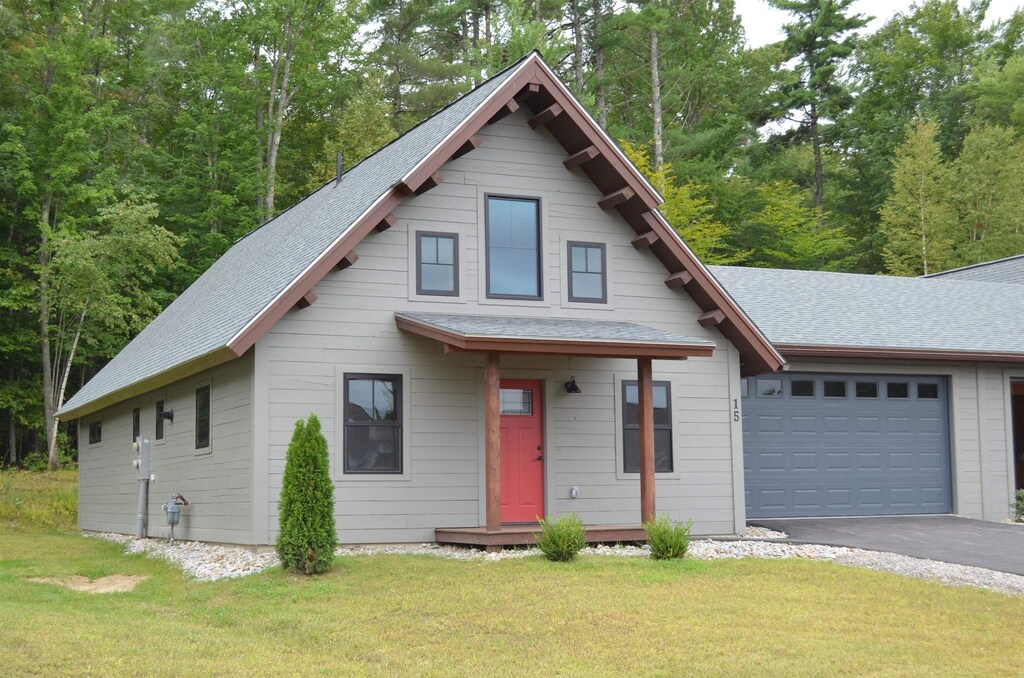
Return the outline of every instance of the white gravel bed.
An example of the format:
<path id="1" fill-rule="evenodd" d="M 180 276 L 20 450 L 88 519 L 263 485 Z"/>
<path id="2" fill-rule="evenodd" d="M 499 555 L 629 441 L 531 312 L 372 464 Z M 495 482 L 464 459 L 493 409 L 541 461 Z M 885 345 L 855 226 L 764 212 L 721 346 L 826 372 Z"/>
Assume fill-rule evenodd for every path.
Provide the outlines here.
<path id="1" fill-rule="evenodd" d="M 940 582 L 952 585 L 985 588 L 1016 595 L 1024 595 L 1024 576 L 888 553 L 861 550 L 854 548 L 807 544 L 793 544 L 755 540 L 716 541 L 703 539 L 691 541 L 689 557 L 704 560 L 731 558 L 799 558 L 824 561 Z M 108 533 L 87 533 L 87 535 L 123 544 L 126 553 L 143 553 L 150 557 L 167 560 L 198 580 L 209 581 L 253 574 L 280 564 L 274 552 L 258 554 L 247 548 L 181 541 L 172 546 L 162 539 L 136 539 L 132 536 Z M 497 561 L 540 555 L 538 548 L 516 549 L 493 553 L 472 549 L 426 543 L 417 545 L 342 546 L 335 551 L 338 556 L 423 555 L 470 561 Z M 633 557 L 649 557 L 649 546 L 615 546 L 599 545 L 582 549 L 582 555 Z"/>
<path id="2" fill-rule="evenodd" d="M 771 529 L 766 527 L 754 526 L 747 526 L 743 534 L 739 537 L 743 539 L 784 539 L 788 537 L 787 533 Z"/>

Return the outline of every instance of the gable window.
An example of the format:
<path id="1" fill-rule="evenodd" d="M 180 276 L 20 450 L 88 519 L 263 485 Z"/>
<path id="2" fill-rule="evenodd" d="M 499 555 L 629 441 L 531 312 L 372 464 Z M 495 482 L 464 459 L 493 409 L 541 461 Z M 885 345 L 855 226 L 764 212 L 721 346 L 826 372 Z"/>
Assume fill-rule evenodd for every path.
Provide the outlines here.
<path id="1" fill-rule="evenodd" d="M 357 374 L 345 373 L 344 378 L 344 472 L 350 474 L 402 474 L 402 376 L 392 374 Z"/>
<path id="2" fill-rule="evenodd" d="M 487 298 L 542 299 L 539 200 L 533 199 L 509 198 L 488 196 L 486 202 Z"/>
<path id="3" fill-rule="evenodd" d="M 102 422 L 98 420 L 90 423 L 88 430 L 88 441 L 90 445 L 99 444 L 102 440 Z"/>
<path id="4" fill-rule="evenodd" d="M 205 385 L 195 390 L 195 445 L 196 449 L 204 449 L 209 448 L 210 442 L 210 385 Z"/>
<path id="5" fill-rule="evenodd" d="M 417 266 L 417 294 L 425 295 L 458 296 L 458 235 L 449 233 L 418 232 L 416 236 Z"/>
<path id="6" fill-rule="evenodd" d="M 134 408 L 132 414 L 132 441 L 134 442 L 141 434 L 141 408 Z"/>
<path id="7" fill-rule="evenodd" d="M 655 472 L 673 472 L 671 403 L 670 402 L 670 383 L 665 381 L 654 381 L 653 386 Z M 640 473 L 639 433 L 639 394 L 637 381 L 624 381 L 622 382 L 623 396 L 623 472 L 628 473 Z"/>
<path id="8" fill-rule="evenodd" d="M 568 284 L 568 298 L 570 302 L 601 303 L 607 303 L 607 287 L 605 245 L 601 243 L 568 242 L 568 261 L 569 265 Z"/>
<path id="9" fill-rule="evenodd" d="M 163 416 L 164 410 L 164 400 L 159 400 L 155 405 L 155 440 L 162 440 L 164 437 L 164 420 Z"/>

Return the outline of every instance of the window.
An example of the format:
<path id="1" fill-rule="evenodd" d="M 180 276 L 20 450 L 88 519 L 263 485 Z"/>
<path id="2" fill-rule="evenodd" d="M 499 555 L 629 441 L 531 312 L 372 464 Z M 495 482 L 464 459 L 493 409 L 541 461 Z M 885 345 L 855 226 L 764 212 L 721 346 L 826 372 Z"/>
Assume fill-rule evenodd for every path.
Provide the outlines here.
<path id="1" fill-rule="evenodd" d="M 539 200 L 488 197 L 486 210 L 487 270 L 487 296 L 491 298 L 542 299 L 539 206 Z"/>
<path id="2" fill-rule="evenodd" d="M 825 380 L 823 386 L 824 396 L 827 398 L 846 398 L 847 394 L 847 384 L 845 381 Z"/>
<path id="3" fill-rule="evenodd" d="M 155 440 L 162 440 L 164 437 L 164 420 L 163 416 L 164 410 L 164 401 L 162 400 L 156 403 L 155 408 Z"/>
<path id="4" fill-rule="evenodd" d="M 745 398 L 749 396 L 749 385 L 750 379 L 746 378 L 741 378 L 741 396 Z"/>
<path id="5" fill-rule="evenodd" d="M 499 389 L 499 406 L 501 415 L 526 416 L 533 416 L 533 391 L 530 389 Z"/>
<path id="6" fill-rule="evenodd" d="M 452 234 L 425 232 L 418 232 L 416 236 L 417 264 L 417 294 L 424 295 L 458 296 L 458 234 Z"/>
<path id="7" fill-rule="evenodd" d="M 401 375 L 344 374 L 344 472 L 352 474 L 402 474 L 402 404 L 401 393 L 402 379 Z"/>
<path id="8" fill-rule="evenodd" d="M 790 383 L 790 392 L 791 397 L 814 397 L 815 393 L 815 382 L 812 380 L 792 380 Z"/>
<path id="9" fill-rule="evenodd" d="M 102 421 L 94 421 L 89 424 L 88 435 L 88 441 L 90 445 L 99 444 L 102 440 Z"/>
<path id="10" fill-rule="evenodd" d="M 918 399 L 938 399 L 939 396 L 938 391 L 938 384 L 934 383 L 919 383 L 917 386 L 917 395 Z"/>
<path id="11" fill-rule="evenodd" d="M 655 381 L 653 384 L 655 472 L 673 472 L 672 437 L 672 429 L 669 382 Z M 622 381 L 623 395 L 623 472 L 628 473 L 640 473 L 639 435 L 639 395 L 637 381 Z"/>
<path id="12" fill-rule="evenodd" d="M 905 382 L 889 382 L 886 386 L 886 393 L 888 398 L 895 399 L 904 399 L 909 397 L 909 385 Z"/>
<path id="13" fill-rule="evenodd" d="M 878 384 L 875 382 L 856 382 L 855 392 L 856 398 L 878 398 Z"/>
<path id="14" fill-rule="evenodd" d="M 210 412 L 211 408 L 210 393 L 210 385 L 205 385 L 195 390 L 195 445 L 196 449 L 205 449 L 210 447 L 210 425 L 211 419 Z"/>
<path id="15" fill-rule="evenodd" d="M 778 397 L 782 395 L 782 381 L 778 379 L 757 379 L 757 397 Z"/>
<path id="16" fill-rule="evenodd" d="M 569 302 L 607 303 L 607 294 L 605 245 L 600 243 L 568 242 L 568 298 Z"/>
<path id="17" fill-rule="evenodd" d="M 132 414 L 132 441 L 134 442 L 141 434 L 141 408 L 134 408 Z"/>

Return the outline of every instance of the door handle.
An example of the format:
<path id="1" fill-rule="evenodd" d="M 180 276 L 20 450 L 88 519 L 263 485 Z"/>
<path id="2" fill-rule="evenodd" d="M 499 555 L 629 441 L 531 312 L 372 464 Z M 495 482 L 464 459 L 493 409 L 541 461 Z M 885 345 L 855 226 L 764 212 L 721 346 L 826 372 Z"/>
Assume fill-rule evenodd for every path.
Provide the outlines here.
<path id="1" fill-rule="evenodd" d="M 536 461 L 543 461 L 543 454 L 536 456 Z"/>

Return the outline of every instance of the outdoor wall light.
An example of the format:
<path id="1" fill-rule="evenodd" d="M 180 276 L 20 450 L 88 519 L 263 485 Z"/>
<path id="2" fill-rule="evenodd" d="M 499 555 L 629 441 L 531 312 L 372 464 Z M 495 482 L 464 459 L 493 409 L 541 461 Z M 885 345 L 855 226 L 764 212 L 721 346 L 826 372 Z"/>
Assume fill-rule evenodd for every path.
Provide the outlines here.
<path id="1" fill-rule="evenodd" d="M 165 410 L 160 413 L 162 418 L 169 421 L 173 422 L 174 418 L 174 410 Z"/>
<path id="2" fill-rule="evenodd" d="M 582 393 L 581 389 L 580 389 L 575 380 L 575 376 L 571 376 L 569 381 L 566 382 L 564 387 L 567 394 L 578 394 Z"/>

